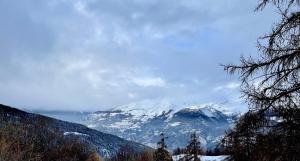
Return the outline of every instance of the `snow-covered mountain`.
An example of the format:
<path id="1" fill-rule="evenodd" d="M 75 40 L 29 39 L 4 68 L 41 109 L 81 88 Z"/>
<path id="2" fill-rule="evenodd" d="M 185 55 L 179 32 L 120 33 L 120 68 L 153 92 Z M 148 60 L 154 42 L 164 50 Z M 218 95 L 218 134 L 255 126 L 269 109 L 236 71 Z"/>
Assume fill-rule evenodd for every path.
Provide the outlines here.
<path id="1" fill-rule="evenodd" d="M 203 147 L 208 148 L 213 148 L 217 142 L 224 134 L 225 130 L 231 126 L 232 122 L 232 117 L 228 114 L 220 111 L 224 109 L 217 105 L 212 104 L 202 105 L 192 105 L 178 106 L 165 102 L 140 102 L 138 103 L 133 103 L 125 106 L 121 106 L 107 111 L 99 111 L 89 114 L 83 122 L 86 126 L 130 140 L 154 147 L 159 139 L 159 133 L 164 132 L 166 136 L 168 136 L 167 142 L 169 149 L 173 149 L 177 147 L 182 147 L 186 145 L 191 133 L 196 131 L 200 138 Z"/>

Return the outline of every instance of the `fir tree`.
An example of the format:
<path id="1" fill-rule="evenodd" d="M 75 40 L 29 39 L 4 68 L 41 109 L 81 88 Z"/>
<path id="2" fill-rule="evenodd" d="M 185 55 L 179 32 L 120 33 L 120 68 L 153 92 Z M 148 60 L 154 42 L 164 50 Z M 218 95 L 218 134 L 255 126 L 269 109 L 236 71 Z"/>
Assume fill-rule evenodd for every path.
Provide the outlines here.
<path id="1" fill-rule="evenodd" d="M 201 144 L 196 133 L 197 132 L 193 132 L 190 137 L 190 139 L 189 143 L 186 148 L 187 155 L 185 156 L 185 160 L 190 161 L 200 161 L 199 157 L 197 156 L 203 153 L 201 146 Z"/>
<path id="2" fill-rule="evenodd" d="M 154 154 L 154 161 L 172 161 L 172 157 L 171 156 L 167 150 L 167 146 L 165 142 L 166 137 L 165 137 L 163 133 L 162 132 L 160 136 L 160 140 L 157 144 L 158 147 Z"/>

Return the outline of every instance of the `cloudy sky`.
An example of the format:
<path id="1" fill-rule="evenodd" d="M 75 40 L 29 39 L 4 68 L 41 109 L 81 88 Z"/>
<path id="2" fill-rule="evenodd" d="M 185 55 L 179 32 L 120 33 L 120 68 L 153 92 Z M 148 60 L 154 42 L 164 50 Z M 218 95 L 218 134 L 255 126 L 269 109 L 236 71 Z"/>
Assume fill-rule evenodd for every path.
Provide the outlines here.
<path id="1" fill-rule="evenodd" d="M 30 109 L 98 110 L 145 100 L 165 100 L 176 103 L 200 104 L 205 103 L 227 103 L 234 109 L 241 109 L 243 104 L 239 97 L 239 83 L 236 77 L 227 75 L 219 64 L 237 63 L 240 56 L 245 55 L 256 54 L 256 38 L 269 31 L 272 24 L 276 19 L 276 13 L 271 9 L 267 9 L 261 12 L 253 12 L 258 1 L 254 0 L 49 0 L 45 1 L 37 0 L 0 0 L 0 103 Z"/>

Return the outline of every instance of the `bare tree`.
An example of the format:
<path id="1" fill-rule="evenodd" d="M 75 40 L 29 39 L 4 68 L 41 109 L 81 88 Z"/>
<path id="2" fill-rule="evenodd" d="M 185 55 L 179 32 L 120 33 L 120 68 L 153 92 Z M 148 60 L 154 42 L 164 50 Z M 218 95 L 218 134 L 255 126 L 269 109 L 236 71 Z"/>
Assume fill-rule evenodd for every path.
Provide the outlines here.
<path id="1" fill-rule="evenodd" d="M 241 58 L 241 65 L 229 65 L 225 66 L 225 70 L 232 74 L 237 73 L 242 83 L 241 90 L 244 97 L 249 105 L 249 111 L 236 122 L 235 128 L 227 132 L 226 136 L 223 140 L 223 145 L 227 146 L 227 150 L 231 151 L 234 160 L 289 160 L 291 161 L 300 159 L 300 141 L 296 138 L 300 137 L 300 41 L 300 21 L 299 0 L 261 0 L 256 10 L 262 10 L 268 4 L 272 4 L 276 6 L 281 16 L 280 22 L 275 25 L 270 33 L 260 38 L 258 42 L 259 53 L 258 57 Z"/>

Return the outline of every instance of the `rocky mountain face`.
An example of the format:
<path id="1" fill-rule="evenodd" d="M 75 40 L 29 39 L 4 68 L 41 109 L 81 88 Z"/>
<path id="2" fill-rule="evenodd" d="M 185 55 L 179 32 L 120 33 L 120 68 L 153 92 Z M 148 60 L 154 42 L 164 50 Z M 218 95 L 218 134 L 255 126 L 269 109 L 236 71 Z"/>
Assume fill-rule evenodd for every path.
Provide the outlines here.
<path id="1" fill-rule="evenodd" d="M 53 132 L 57 133 L 66 137 L 74 137 L 79 138 L 83 140 L 92 147 L 95 148 L 98 153 L 103 157 L 110 156 L 114 154 L 122 147 L 127 147 L 132 149 L 138 152 L 146 149 L 150 149 L 150 148 L 141 144 L 132 141 L 128 141 L 116 136 L 98 131 L 79 124 L 63 121 L 44 116 L 42 115 L 25 112 L 11 107 L 0 104 L 0 126 L 8 123 L 12 122 L 16 124 L 21 123 L 19 124 L 31 126 L 37 124 L 38 124 Z"/>
<path id="2" fill-rule="evenodd" d="M 232 122 L 232 118 L 231 116 L 220 111 L 216 105 L 187 106 L 180 108 L 176 108 L 179 110 L 174 110 L 170 104 L 152 104 L 148 105 L 142 104 L 132 104 L 125 106 L 121 106 L 111 110 L 105 111 L 99 111 L 89 114 L 83 123 L 89 127 L 95 129 L 108 133 L 116 135 L 120 137 L 147 145 L 155 148 L 156 143 L 159 139 L 159 135 L 162 131 L 168 137 L 167 142 L 169 150 L 179 147 L 183 147 L 186 145 L 191 133 L 195 131 L 200 136 L 200 140 L 204 148 L 214 148 L 218 140 L 223 136 L 226 129 L 230 128 Z"/>

